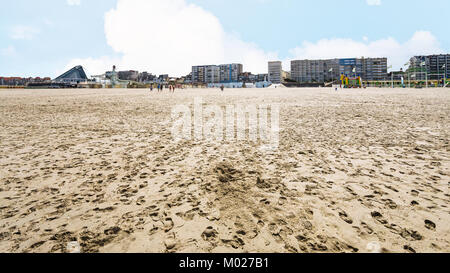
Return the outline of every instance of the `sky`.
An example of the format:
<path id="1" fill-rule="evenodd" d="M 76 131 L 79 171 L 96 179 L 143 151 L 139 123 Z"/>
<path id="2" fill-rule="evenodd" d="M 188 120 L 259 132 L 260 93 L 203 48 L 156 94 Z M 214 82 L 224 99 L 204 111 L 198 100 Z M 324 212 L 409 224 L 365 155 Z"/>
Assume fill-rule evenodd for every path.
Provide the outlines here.
<path id="1" fill-rule="evenodd" d="M 219 64 L 236 62 L 244 64 L 244 70 L 255 73 L 267 73 L 267 62 L 273 60 L 283 60 L 283 69 L 289 71 L 291 59 L 316 59 L 342 57 L 387 57 L 389 64 L 396 70 L 404 66 L 412 55 L 450 53 L 450 40 L 446 13 L 450 8 L 450 0 L 314 0 L 108 0 L 16 0 L 3 2 L 0 11 L 0 76 L 44 77 L 48 76 L 54 78 L 73 66 L 83 65 L 88 75 L 100 75 L 115 65 L 121 70 L 132 70 L 147 71 L 154 74 L 187 75 L 193 65 Z"/>

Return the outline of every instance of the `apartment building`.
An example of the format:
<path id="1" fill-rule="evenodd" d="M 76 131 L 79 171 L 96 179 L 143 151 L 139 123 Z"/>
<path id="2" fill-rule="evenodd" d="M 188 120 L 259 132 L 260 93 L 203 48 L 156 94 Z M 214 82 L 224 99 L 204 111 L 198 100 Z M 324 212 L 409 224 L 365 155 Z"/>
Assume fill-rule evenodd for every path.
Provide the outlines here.
<path id="1" fill-rule="evenodd" d="M 373 81 L 377 81 L 386 80 L 388 74 L 387 69 L 387 58 L 363 58 L 362 61 L 362 72 L 361 77 L 362 75 L 363 80 Z"/>
<path id="2" fill-rule="evenodd" d="M 280 84 L 282 81 L 282 62 L 280 61 L 272 61 L 268 63 L 268 80 L 273 83 L 276 84 Z"/>
<path id="3" fill-rule="evenodd" d="M 373 81 L 376 80 L 385 80 L 387 76 L 387 58 L 344 58 L 342 59 L 314 60 L 295 60 L 291 62 L 291 78 L 296 81 L 304 83 L 321 82 L 327 82 L 340 79 L 340 75 L 344 75 L 350 77 L 355 77 L 360 76 L 365 80 Z"/>
<path id="4" fill-rule="evenodd" d="M 118 78 L 121 80 L 133 81 L 137 81 L 139 77 L 139 72 L 134 70 L 130 70 L 126 71 L 119 71 L 118 74 Z"/>
<path id="5" fill-rule="evenodd" d="M 139 73 L 138 80 L 138 82 L 154 82 L 156 78 L 156 75 L 154 75 L 151 73 L 145 72 L 141 72 L 143 73 Z"/>
<path id="6" fill-rule="evenodd" d="M 197 83 L 222 83 L 239 82 L 239 77 L 243 71 L 243 64 L 223 64 L 221 65 L 216 65 L 194 66 L 192 68 L 192 82 Z"/>
<path id="7" fill-rule="evenodd" d="M 269 74 L 253 74 L 250 72 L 244 72 L 239 75 L 239 82 L 254 83 L 258 82 L 262 82 L 267 81 L 268 75 Z"/>
<path id="8" fill-rule="evenodd" d="M 338 58 L 333 60 L 296 60 L 291 62 L 291 78 L 298 82 L 305 82 L 309 83 L 316 82 L 324 82 L 339 78 L 340 73 L 345 72 L 345 67 L 342 68 L 342 72 Z"/>
<path id="9" fill-rule="evenodd" d="M 450 68 L 449 70 L 450 62 L 450 54 L 441 54 L 439 55 L 417 56 L 411 58 L 409 67 L 408 72 L 418 72 L 415 76 L 417 80 L 423 80 L 427 77 L 431 80 L 440 80 L 444 78 L 449 79 L 450 77 Z"/>

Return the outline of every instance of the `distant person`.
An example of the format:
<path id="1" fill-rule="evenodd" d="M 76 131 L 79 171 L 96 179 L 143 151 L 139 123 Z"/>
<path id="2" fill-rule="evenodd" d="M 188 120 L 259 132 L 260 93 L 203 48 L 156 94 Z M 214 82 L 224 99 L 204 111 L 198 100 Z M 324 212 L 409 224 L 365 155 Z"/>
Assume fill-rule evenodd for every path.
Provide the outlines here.
<path id="1" fill-rule="evenodd" d="M 153 89 L 153 84 L 151 84 L 150 86 L 150 90 L 152 93 Z"/>
<path id="2" fill-rule="evenodd" d="M 224 85 L 220 85 L 222 86 L 220 88 L 223 93 L 224 90 Z"/>

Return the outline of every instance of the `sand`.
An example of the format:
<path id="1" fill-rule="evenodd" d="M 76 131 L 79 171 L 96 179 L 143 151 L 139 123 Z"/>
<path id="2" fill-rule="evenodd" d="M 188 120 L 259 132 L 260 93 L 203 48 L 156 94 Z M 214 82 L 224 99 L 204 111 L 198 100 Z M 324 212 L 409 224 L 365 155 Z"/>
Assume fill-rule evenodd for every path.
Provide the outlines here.
<path id="1" fill-rule="evenodd" d="M 78 242 L 82 252 L 282 252 L 450 252 L 450 90 L 366 89 L 335 92 L 330 88 L 325 89 L 228 89 L 222 94 L 217 90 L 178 90 L 176 94 L 150 92 L 146 90 L 13 90 L 0 91 L 0 252 L 68 252 Z M 221 105 L 239 103 L 254 104 L 281 103 L 280 128 L 280 145 L 278 150 L 261 149 L 261 144 L 249 141 L 231 142 L 188 141 L 174 142 L 170 132 L 171 109 L 176 104 L 190 105 L 200 95 L 205 103 Z"/>

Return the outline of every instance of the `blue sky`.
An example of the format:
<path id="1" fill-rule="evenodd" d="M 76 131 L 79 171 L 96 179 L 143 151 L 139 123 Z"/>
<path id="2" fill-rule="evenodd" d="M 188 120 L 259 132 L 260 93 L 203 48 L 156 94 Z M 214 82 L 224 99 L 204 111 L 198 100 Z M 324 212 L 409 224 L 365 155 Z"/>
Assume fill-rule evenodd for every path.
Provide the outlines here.
<path id="1" fill-rule="evenodd" d="M 270 51 L 277 50 L 287 53 L 289 49 L 298 45 L 304 40 L 315 41 L 324 38 L 350 38 L 358 40 L 365 36 L 375 40 L 391 36 L 401 41 L 407 41 L 416 30 L 428 30 L 438 37 L 444 48 L 450 49 L 450 37 L 446 20 L 450 6 L 450 0 L 382 0 L 379 6 L 369 6 L 366 0 L 346 0 L 340 1 L 330 0 L 198 0 L 193 1 L 213 12 L 221 21 L 226 29 L 230 31 L 237 30 L 244 40 L 253 41 Z M 268 17 L 272 18 L 270 23 L 266 22 Z M 412 19 L 410 14 L 417 18 Z M 282 36 L 282 41 L 277 40 Z"/>
<path id="2" fill-rule="evenodd" d="M 285 70 L 289 70 L 289 60 L 302 58 L 351 57 L 385 55 L 392 58 L 391 64 L 397 69 L 413 54 L 450 53 L 450 46 L 447 13 L 450 9 L 450 0 L 349 0 L 345 1 L 325 0 L 100 0 L 16 0 L 3 2 L 0 12 L 0 76 L 56 76 L 72 65 L 81 64 L 91 73 L 100 73 L 117 63 L 121 69 L 135 69 L 158 73 L 166 72 L 175 75 L 188 73 L 191 65 L 221 62 L 243 62 L 246 69 L 255 72 L 265 72 L 267 60 L 279 59 L 283 61 Z"/>

